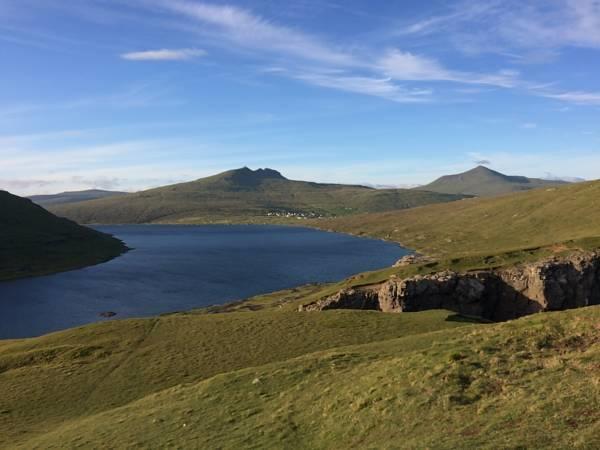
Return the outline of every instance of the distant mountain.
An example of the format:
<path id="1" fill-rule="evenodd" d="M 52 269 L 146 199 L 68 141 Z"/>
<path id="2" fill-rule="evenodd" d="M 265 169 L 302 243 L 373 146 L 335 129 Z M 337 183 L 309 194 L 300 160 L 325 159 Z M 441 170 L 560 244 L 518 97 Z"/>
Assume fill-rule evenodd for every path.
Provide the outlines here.
<path id="1" fill-rule="evenodd" d="M 59 218 L 29 200 L 15 196 L 5 191 L 0 191 L 0 280 L 50 273 L 72 269 L 98 263 L 115 257 L 127 249 L 122 242 L 110 236 L 82 226 L 63 218 Z"/>
<path id="2" fill-rule="evenodd" d="M 452 194 L 461 194 L 482 197 L 521 191 L 550 186 L 563 185 L 568 183 L 566 181 L 558 180 L 549 180 L 529 178 L 522 176 L 508 176 L 483 166 L 479 166 L 471 170 L 460 174 L 443 176 L 430 184 L 421 186 L 417 189 L 441 193 Z"/>
<path id="3" fill-rule="evenodd" d="M 51 206 L 51 210 L 57 214 L 74 220 L 80 223 L 174 223 L 259 222 L 278 217 L 294 218 L 349 215 L 357 213 L 387 211 L 461 199 L 463 195 L 443 194 L 404 189 L 379 190 L 357 185 L 324 184 L 289 180 L 280 173 L 271 169 L 252 170 L 245 167 L 194 181 L 149 190 L 121 196 L 83 202 Z"/>
<path id="4" fill-rule="evenodd" d="M 42 206 L 48 206 L 68 203 L 72 203 L 92 200 L 117 196 L 126 195 L 126 192 L 111 191 L 95 189 L 90 190 L 78 191 L 73 191 L 50 195 L 36 195 L 27 197 L 35 203 Z"/>

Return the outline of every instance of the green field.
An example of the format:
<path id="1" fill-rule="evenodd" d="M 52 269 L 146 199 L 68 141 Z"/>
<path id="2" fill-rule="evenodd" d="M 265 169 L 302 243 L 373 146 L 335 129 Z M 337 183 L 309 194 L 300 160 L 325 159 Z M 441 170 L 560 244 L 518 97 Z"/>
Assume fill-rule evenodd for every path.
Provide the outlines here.
<path id="1" fill-rule="evenodd" d="M 126 248 L 122 242 L 107 235 L 78 225 L 71 221 L 55 217 L 42 208 L 25 199 L 0 191 L 0 281 L 24 277 L 58 272 L 82 267 L 106 261 L 125 252 Z"/>
<path id="2" fill-rule="evenodd" d="M 534 316 L 503 324 L 469 324 L 450 314 L 436 311 L 399 315 L 364 312 L 333 312 L 310 314 L 260 312 L 212 315 L 187 315 L 95 325 L 30 340 L 0 343 L 0 439 L 4 448 L 191 448 L 597 448 L 600 443 L 600 369 L 600 308 L 589 308 Z"/>
<path id="3" fill-rule="evenodd" d="M 168 186 L 123 196 L 49 207 L 52 212 L 84 224 L 95 223 L 109 224 L 138 223 L 181 223 L 185 224 L 222 223 L 275 223 L 302 219 L 306 217 L 328 217 L 402 209 L 433 203 L 453 201 L 465 196 L 403 189 L 378 190 L 361 186 L 323 184 L 289 180 L 277 172 L 269 169 L 254 171 L 244 168 L 227 172 L 192 182 Z"/>
<path id="4" fill-rule="evenodd" d="M 0 341 L 0 440 L 0 447 L 8 448 L 16 442 L 24 444 L 34 437 L 48 433 L 58 426 L 125 405 L 171 387 L 198 382 L 224 373 L 286 360 L 315 352 L 353 344 L 361 344 L 471 325 L 471 321 L 443 311 L 409 315 L 392 315 L 343 311 L 327 314 L 306 314 L 264 311 L 255 313 L 169 315 L 153 319 L 106 322 L 28 340 Z"/>

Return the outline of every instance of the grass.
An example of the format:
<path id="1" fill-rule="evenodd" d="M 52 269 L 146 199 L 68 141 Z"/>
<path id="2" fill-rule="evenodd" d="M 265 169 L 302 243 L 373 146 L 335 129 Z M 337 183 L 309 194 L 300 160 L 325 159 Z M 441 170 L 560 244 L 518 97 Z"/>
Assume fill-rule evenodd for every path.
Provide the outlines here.
<path id="1" fill-rule="evenodd" d="M 511 252 L 525 254 L 540 250 L 561 251 L 571 248 L 597 248 L 600 236 L 600 180 L 554 188 L 539 189 L 500 197 L 469 199 L 451 203 L 425 206 L 408 210 L 356 216 L 313 222 L 313 226 L 360 235 L 366 235 L 398 242 L 417 251 L 442 259 L 502 257 L 510 259 Z"/>
<path id="2" fill-rule="evenodd" d="M 32 339 L 0 342 L 0 447 L 7 448 L 46 433 L 63 424 L 125 405 L 157 392 L 185 383 L 195 383 L 224 373 L 290 359 L 315 352 L 348 345 L 374 342 L 444 329 L 451 329 L 471 325 L 471 321 L 443 311 L 433 311 L 410 315 L 387 315 L 370 312 L 341 311 L 324 314 L 306 314 L 263 311 L 265 312 L 204 315 L 171 315 L 150 319 L 106 322 Z"/>
<path id="3" fill-rule="evenodd" d="M 600 447 L 600 341 L 599 337 L 600 309 L 592 308 L 538 315 L 499 325 L 475 325 L 393 338 L 361 345 L 324 350 L 289 359 L 227 372 L 199 381 L 190 380 L 148 395 L 128 404 L 52 424 L 45 433 L 20 435 L 22 448 L 162 448 L 166 447 L 199 448 L 497 448 L 570 448 L 591 449 Z"/>
<path id="4" fill-rule="evenodd" d="M 68 220 L 56 217 L 29 201 L 0 190 L 0 281 L 30 276 L 48 274 L 82 267 L 106 261 L 126 251 L 126 247 L 122 242 L 107 235 L 78 225 Z"/>
<path id="5" fill-rule="evenodd" d="M 280 223 L 286 220 L 268 215 L 274 213 L 285 214 L 289 213 L 327 217 L 401 209 L 432 203 L 454 201 L 465 196 L 403 189 L 378 190 L 360 186 L 325 184 L 288 180 L 275 171 L 252 171 L 248 169 L 239 169 L 192 182 L 163 187 L 124 196 L 49 207 L 53 212 L 81 223 L 121 224 L 126 223 L 169 223 L 192 224 L 223 223 Z"/>

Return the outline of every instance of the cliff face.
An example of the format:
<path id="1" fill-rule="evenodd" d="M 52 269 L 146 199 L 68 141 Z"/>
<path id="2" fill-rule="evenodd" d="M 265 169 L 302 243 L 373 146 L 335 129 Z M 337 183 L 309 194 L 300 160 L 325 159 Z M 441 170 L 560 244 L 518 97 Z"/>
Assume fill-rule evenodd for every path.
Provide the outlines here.
<path id="1" fill-rule="evenodd" d="M 393 278 L 382 284 L 341 291 L 330 297 L 300 308 L 305 311 L 315 311 L 331 309 L 369 309 L 387 312 L 412 312 L 433 309 L 448 309 L 462 314 L 473 315 L 496 321 L 509 320 L 537 312 L 567 309 L 600 304 L 600 253 L 581 253 L 562 258 L 556 258 L 505 269 L 464 273 L 445 272 L 399 280 Z"/>

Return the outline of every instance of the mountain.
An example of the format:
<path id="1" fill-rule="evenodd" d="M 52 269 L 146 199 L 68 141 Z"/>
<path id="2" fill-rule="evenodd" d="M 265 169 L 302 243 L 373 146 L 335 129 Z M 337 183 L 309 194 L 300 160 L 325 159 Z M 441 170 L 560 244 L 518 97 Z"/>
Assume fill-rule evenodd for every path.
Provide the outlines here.
<path id="1" fill-rule="evenodd" d="M 560 180 L 548 180 L 528 178 L 523 176 L 508 176 L 483 166 L 479 166 L 471 170 L 460 174 L 444 176 L 427 185 L 418 187 L 418 189 L 441 193 L 452 194 L 462 194 L 482 197 L 487 196 L 491 196 L 527 190 L 544 187 L 567 184 L 567 182 Z"/>
<path id="2" fill-rule="evenodd" d="M 29 200 L 15 196 L 5 191 L 0 191 L 0 280 L 50 273 L 77 268 L 105 261 L 119 255 L 127 249 L 122 242 L 110 236 L 82 226 L 63 218 L 59 218 Z"/>
<path id="3" fill-rule="evenodd" d="M 50 206 L 53 212 L 81 223 L 161 223 L 263 222 L 267 220 L 275 220 L 279 217 L 294 218 L 342 216 L 357 213 L 385 211 L 408 208 L 433 203 L 454 201 L 465 197 L 461 195 L 446 194 L 404 189 L 379 190 L 357 185 L 324 184 L 289 180 L 276 170 L 241 168 L 194 181 L 149 190 L 121 196 L 83 202 Z"/>
<path id="4" fill-rule="evenodd" d="M 117 196 L 126 195 L 126 192 L 110 191 L 105 190 L 91 189 L 93 190 L 76 191 L 72 191 L 49 195 L 36 195 L 28 197 L 32 201 L 37 204 L 45 207 L 53 205 L 86 201 Z"/>

